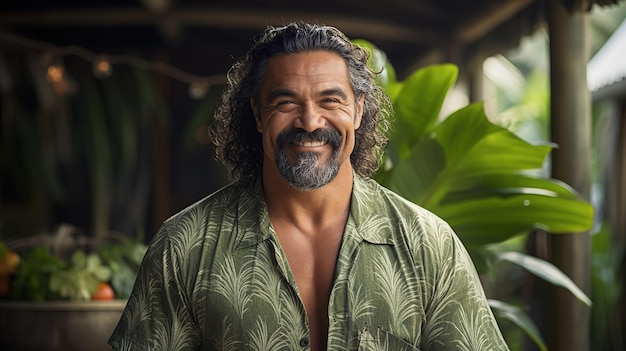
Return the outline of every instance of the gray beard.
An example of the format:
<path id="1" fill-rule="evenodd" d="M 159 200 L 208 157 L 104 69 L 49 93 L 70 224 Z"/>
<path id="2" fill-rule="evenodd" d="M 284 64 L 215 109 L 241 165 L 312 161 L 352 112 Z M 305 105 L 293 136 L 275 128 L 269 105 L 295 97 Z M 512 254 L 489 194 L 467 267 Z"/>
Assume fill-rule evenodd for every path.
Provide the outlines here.
<path id="1" fill-rule="evenodd" d="M 290 187 L 303 191 L 307 191 L 317 189 L 329 183 L 337 176 L 340 167 L 339 160 L 338 149 L 335 149 L 330 159 L 325 164 L 320 164 L 319 160 L 320 156 L 318 153 L 310 152 L 299 153 L 296 165 L 289 162 L 286 149 L 282 148 L 277 153 L 276 161 L 279 172 L 287 181 Z"/>

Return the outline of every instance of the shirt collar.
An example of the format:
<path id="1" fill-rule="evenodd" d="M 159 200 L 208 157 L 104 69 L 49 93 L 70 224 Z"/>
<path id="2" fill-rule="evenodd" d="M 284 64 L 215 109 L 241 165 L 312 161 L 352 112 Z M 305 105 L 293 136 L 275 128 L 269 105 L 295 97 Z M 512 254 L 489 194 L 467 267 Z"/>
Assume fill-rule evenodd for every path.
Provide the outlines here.
<path id="1" fill-rule="evenodd" d="M 263 241 L 267 240 L 272 234 L 273 230 L 269 218 L 267 207 L 264 196 L 261 177 L 258 177 L 254 183 L 242 189 L 238 203 L 236 229 L 237 227 L 237 244 L 234 246 L 235 250 L 244 248 L 256 245 Z"/>
<path id="2" fill-rule="evenodd" d="M 351 202 L 350 215 L 348 221 L 348 225 L 352 224 L 359 238 L 373 244 L 382 244 L 393 245 L 392 232 L 389 228 L 391 226 L 389 217 L 382 213 L 386 208 L 381 190 L 381 186 L 374 180 L 369 178 L 364 178 L 353 172 L 353 186 Z M 346 230 L 346 236 L 349 230 Z"/>
<path id="3" fill-rule="evenodd" d="M 344 231 L 344 235 L 358 241 L 364 240 L 370 243 L 393 245 L 391 230 L 383 230 L 390 225 L 388 216 L 381 216 L 380 211 L 386 207 L 381 205 L 381 188 L 374 180 L 364 178 L 353 172 L 353 187 L 352 191 L 349 217 Z M 258 177 L 254 184 L 243 189 L 238 204 L 237 239 L 236 250 L 256 245 L 274 235 L 265 201 L 261 177 Z"/>

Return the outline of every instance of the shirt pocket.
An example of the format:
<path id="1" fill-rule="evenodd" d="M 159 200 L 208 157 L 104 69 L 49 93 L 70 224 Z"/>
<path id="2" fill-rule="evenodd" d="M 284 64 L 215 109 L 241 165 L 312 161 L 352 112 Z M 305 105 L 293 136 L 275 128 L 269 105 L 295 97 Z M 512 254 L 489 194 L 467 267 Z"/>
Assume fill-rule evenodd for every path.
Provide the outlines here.
<path id="1" fill-rule="evenodd" d="M 366 326 L 359 334 L 359 342 L 358 351 L 377 351 L 381 350 L 408 351 L 420 351 L 420 349 L 410 344 L 404 340 L 388 332 L 373 326 Z"/>

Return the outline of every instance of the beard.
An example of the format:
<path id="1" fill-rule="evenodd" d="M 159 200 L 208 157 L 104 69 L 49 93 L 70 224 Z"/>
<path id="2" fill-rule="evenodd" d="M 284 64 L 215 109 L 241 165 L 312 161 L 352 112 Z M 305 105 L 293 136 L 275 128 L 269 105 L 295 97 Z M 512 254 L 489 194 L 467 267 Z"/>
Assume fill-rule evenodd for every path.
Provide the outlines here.
<path id="1" fill-rule="evenodd" d="M 306 132 L 305 130 L 296 128 L 287 130 L 280 133 L 277 139 L 277 143 L 278 149 L 276 157 L 276 162 L 279 172 L 292 188 L 305 191 L 317 189 L 329 183 L 337 176 L 340 167 L 339 152 L 341 145 L 342 137 L 338 131 L 334 129 L 317 129 L 310 133 Z M 332 152 L 331 156 L 325 163 L 320 160 L 321 154 L 316 152 L 302 152 L 297 154 L 297 158 L 294 163 L 290 161 L 285 148 L 285 143 L 291 143 L 298 144 L 304 141 L 321 141 L 326 142 L 332 146 Z"/>

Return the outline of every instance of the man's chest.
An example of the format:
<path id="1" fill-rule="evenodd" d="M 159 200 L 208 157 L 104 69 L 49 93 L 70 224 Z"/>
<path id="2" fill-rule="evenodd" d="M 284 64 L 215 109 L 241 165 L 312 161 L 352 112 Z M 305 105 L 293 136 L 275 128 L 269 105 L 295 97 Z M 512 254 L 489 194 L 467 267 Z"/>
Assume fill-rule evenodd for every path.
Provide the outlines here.
<path id="1" fill-rule="evenodd" d="M 312 338 L 327 337 L 328 349 L 356 349 L 362 338 L 369 340 L 384 340 L 388 343 L 395 340 L 415 345 L 420 341 L 420 332 L 424 317 L 423 303 L 417 286 L 419 271 L 400 260 L 392 247 L 376 245 L 354 245 L 344 244 L 338 254 L 327 296 L 307 306 L 307 299 L 285 255 L 273 245 L 261 245 L 250 252 L 239 252 L 216 263 L 206 278 L 210 283 L 210 291 L 200 295 L 208 307 L 210 319 L 205 320 L 201 328 L 209 340 L 235 340 L 243 345 L 274 342 L 272 350 L 289 349 L 308 349 Z M 311 307 L 315 310 L 322 310 L 328 325 L 323 334 L 311 325 Z M 314 287 L 309 287 L 309 293 L 316 291 Z"/>

